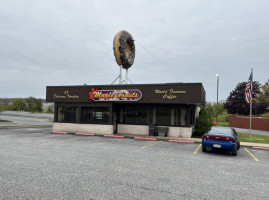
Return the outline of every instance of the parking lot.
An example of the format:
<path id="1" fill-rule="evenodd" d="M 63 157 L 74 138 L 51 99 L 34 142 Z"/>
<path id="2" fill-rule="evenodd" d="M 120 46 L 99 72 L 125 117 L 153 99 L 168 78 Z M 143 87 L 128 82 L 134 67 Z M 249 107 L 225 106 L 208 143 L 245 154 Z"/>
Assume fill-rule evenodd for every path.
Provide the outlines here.
<path id="1" fill-rule="evenodd" d="M 186 144 L 163 141 L 151 141 L 102 137 L 96 136 L 86 136 L 51 134 L 51 128 L 26 128 L 22 129 L 0 129 L 0 199 L 268 199 L 269 185 L 269 151 L 263 150 L 255 150 L 249 147 L 242 146 L 236 157 L 224 152 L 211 152 L 203 153 L 199 143 L 191 144 Z"/>

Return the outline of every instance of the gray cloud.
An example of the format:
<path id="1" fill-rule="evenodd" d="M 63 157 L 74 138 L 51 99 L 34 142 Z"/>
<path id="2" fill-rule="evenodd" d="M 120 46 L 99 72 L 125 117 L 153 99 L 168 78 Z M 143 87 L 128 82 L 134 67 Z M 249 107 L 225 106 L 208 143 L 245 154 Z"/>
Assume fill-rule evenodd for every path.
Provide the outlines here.
<path id="1" fill-rule="evenodd" d="M 269 1 L 236 0 L 225 1 L 217 0 L 177 1 L 173 0 L 159 1 L 146 1 L 138 0 L 134 1 L 106 0 L 87 1 L 79 0 L 51 0 L 45 1 L 27 0 L 21 1 L 5 0 L 1 1 L 0 12 L 1 27 L 0 32 L 0 67 L 1 71 L 0 90 L 0 97 L 23 97 L 32 96 L 44 98 L 46 85 L 109 84 L 117 77 L 119 69 L 114 58 L 112 46 L 113 38 L 118 31 L 124 29 L 130 32 L 136 41 L 136 59 L 134 65 L 129 71 L 129 77 L 135 83 L 192 82 L 202 82 L 205 88 L 208 101 L 216 101 L 216 73 L 220 74 L 220 82 L 219 99 L 225 100 L 238 82 L 247 81 L 252 66 L 254 70 L 254 80 L 264 83 L 269 77 L 268 71 L 269 33 L 268 21 L 269 17 L 267 10 Z"/>

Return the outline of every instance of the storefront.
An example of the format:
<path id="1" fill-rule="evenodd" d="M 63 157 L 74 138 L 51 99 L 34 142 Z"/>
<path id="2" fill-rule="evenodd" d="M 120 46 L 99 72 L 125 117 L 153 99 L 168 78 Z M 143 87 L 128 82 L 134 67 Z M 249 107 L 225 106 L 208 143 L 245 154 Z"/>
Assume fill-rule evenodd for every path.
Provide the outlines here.
<path id="1" fill-rule="evenodd" d="M 53 127 L 53 131 L 63 131 L 71 133 L 83 132 L 84 133 L 107 134 L 121 133 L 145 135 L 150 135 L 150 127 L 166 127 L 168 136 L 179 137 L 189 137 L 192 135 L 195 119 L 199 111 L 199 106 L 205 104 L 205 92 L 202 83 L 170 83 L 166 84 L 137 84 L 115 85 L 103 85 L 63 86 L 47 86 L 46 98 L 47 102 L 55 102 L 55 110 Z"/>

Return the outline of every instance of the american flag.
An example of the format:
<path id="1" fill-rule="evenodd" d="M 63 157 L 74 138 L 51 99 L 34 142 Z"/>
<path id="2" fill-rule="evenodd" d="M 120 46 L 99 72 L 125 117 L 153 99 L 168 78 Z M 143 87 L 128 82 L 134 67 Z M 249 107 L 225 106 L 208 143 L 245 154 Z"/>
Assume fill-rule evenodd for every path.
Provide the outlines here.
<path id="1" fill-rule="evenodd" d="M 251 74 L 250 73 L 249 79 L 246 85 L 245 92 L 245 99 L 246 103 L 250 103 L 252 99 L 252 71 Z"/>

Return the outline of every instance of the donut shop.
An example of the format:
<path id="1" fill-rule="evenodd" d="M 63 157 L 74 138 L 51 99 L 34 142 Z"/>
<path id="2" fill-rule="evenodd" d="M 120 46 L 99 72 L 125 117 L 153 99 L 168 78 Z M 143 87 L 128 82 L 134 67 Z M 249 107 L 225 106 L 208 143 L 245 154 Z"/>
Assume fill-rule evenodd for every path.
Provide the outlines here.
<path id="1" fill-rule="evenodd" d="M 55 107 L 53 127 L 53 131 L 62 131 L 70 133 L 113 134 L 121 134 L 154 135 L 173 137 L 191 137 L 195 123 L 195 120 L 198 115 L 200 106 L 205 104 L 205 92 L 202 83 L 167 83 L 163 84 L 128 84 L 106 85 L 92 85 L 70 86 L 46 86 L 46 102 L 55 102 Z"/>
<path id="2" fill-rule="evenodd" d="M 205 92 L 202 83 L 176 83 L 154 84 L 128 84 L 128 69 L 133 65 L 135 57 L 135 45 L 133 37 L 125 30 L 121 30 L 115 35 L 113 43 L 113 49 L 116 62 L 120 68 L 119 76 L 116 79 L 111 85 L 93 85 L 71 86 L 47 86 L 46 97 L 46 102 L 55 102 L 53 131 L 58 132 L 98 134 L 131 134 L 157 136 L 184 137 L 191 137 L 195 123 L 195 120 L 198 115 L 200 106 L 205 104 Z M 122 69 L 126 71 L 125 80 L 123 80 Z M 119 80 L 119 84 L 113 85 L 116 80 Z"/>

